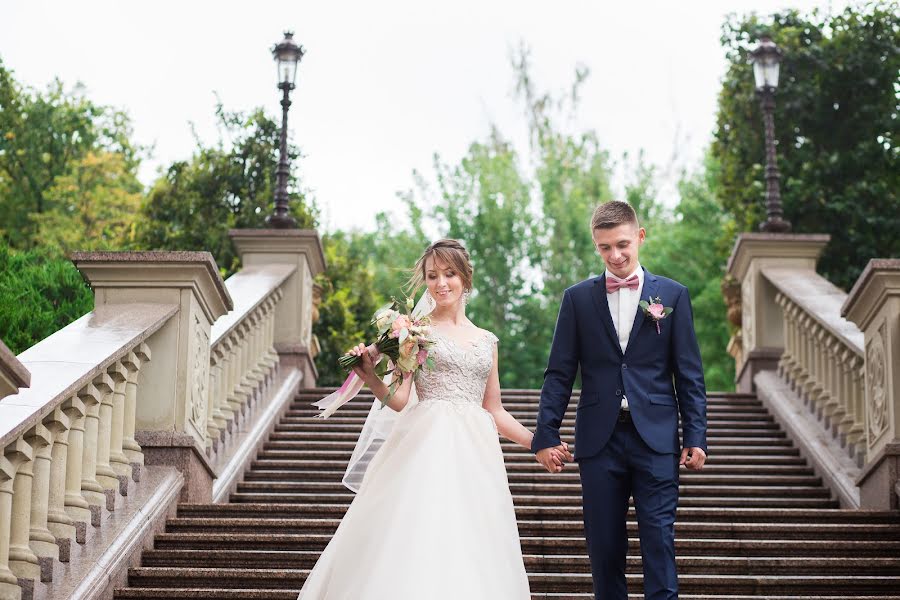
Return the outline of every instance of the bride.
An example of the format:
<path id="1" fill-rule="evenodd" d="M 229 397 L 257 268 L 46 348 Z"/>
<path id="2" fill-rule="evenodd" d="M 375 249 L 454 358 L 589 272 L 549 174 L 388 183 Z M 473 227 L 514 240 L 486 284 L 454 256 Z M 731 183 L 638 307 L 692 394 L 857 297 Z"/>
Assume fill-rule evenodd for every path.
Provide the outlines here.
<path id="1" fill-rule="evenodd" d="M 498 433 L 530 451 L 532 433 L 513 418 L 501 405 L 495 335 L 474 325 L 465 315 L 465 300 L 471 288 L 473 271 L 466 249 L 456 240 L 443 239 L 429 246 L 416 264 L 411 282 L 416 290 L 424 283 L 430 296 L 434 368 L 404 382 L 390 400 L 389 408 L 401 413 L 364 473 L 357 495 L 305 583 L 297 600 L 531 600 Z M 362 355 L 362 363 L 353 370 L 380 400 L 387 395 L 387 386 L 378 378 L 366 347 L 361 344 L 347 354 Z M 557 472 L 572 456 L 561 451 L 554 456 Z"/>

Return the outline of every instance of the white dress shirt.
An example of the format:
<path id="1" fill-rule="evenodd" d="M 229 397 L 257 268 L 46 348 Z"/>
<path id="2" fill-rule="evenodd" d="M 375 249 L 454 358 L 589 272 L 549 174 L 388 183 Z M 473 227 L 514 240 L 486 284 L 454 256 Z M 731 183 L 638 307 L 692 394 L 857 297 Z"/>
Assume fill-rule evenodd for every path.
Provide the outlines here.
<path id="1" fill-rule="evenodd" d="M 613 323 L 617 333 L 622 352 L 625 352 L 638 308 L 644 281 L 644 272 L 639 263 L 635 270 L 625 278 L 621 279 L 611 274 L 607 269 L 605 277 L 615 280 L 624 281 L 636 274 L 638 278 L 638 288 L 634 290 L 624 287 L 613 293 L 607 293 L 607 300 Z M 628 409 L 627 398 L 623 395 L 621 402 L 621 408 Z"/>

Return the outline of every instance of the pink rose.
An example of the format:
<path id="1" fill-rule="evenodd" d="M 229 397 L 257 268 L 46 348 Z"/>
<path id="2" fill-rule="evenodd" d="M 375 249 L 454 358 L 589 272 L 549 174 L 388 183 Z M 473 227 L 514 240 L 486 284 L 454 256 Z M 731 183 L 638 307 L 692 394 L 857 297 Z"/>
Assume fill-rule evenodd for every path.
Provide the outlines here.
<path id="1" fill-rule="evenodd" d="M 648 305 L 648 311 L 651 317 L 657 320 L 664 318 L 664 305 L 657 303 Z"/>
<path id="2" fill-rule="evenodd" d="M 417 355 L 417 362 L 420 366 L 421 365 L 425 364 L 428 354 L 428 350 L 424 349 L 420 349 Z"/>
<path id="3" fill-rule="evenodd" d="M 399 315 L 394 321 L 392 325 L 392 329 L 394 333 L 397 333 L 403 329 L 408 329 L 411 327 L 411 323 L 407 315 Z"/>

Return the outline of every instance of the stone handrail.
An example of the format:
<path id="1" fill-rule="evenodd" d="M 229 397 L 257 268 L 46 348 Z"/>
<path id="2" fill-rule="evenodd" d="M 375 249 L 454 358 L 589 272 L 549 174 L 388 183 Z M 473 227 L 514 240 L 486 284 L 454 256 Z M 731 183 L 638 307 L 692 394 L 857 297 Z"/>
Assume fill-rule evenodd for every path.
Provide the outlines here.
<path id="1" fill-rule="evenodd" d="M 134 440 L 134 419 L 140 370 L 152 358 L 147 340 L 177 313 L 178 306 L 170 304 L 133 304 L 127 312 L 111 306 L 100 307 L 32 347 L 17 357 L 32 373 L 32 386 L 0 401 L 0 445 L 4 450 L 0 463 L 0 598 L 18 598 L 20 584 L 30 593 L 36 581 L 46 580 L 55 560 L 68 560 L 72 542 L 84 542 L 88 522 L 99 527 L 103 510 L 115 507 L 115 496 L 126 492 L 129 478 L 140 478 L 141 449 Z"/>
<path id="2" fill-rule="evenodd" d="M 310 346 L 312 318 L 296 313 L 312 312 L 311 279 L 325 266 L 316 232 L 273 233 L 260 230 L 240 233 L 245 268 L 224 282 L 208 252 L 76 253 L 71 257 L 94 291 L 96 309 L 17 357 L 32 374 L 32 387 L 0 400 L 0 600 L 27 600 L 31 598 L 108 598 L 114 585 L 123 583 L 129 562 L 178 502 L 205 502 L 224 499 L 300 386 L 315 386 L 314 368 L 302 349 Z M 68 579 L 61 588 L 51 584 L 54 572 Z M 85 550 L 93 542 L 104 547 Z M 293 349 L 285 356 L 280 347 Z"/>
<path id="3" fill-rule="evenodd" d="M 30 386 L 30 373 L 12 353 L 4 343 L 0 339 L 0 399 L 15 393 L 21 388 Z"/>
<path id="4" fill-rule="evenodd" d="M 809 409 L 860 468 L 866 459 L 863 334 L 856 325 L 839 316 L 847 294 L 814 272 L 780 267 L 763 267 L 760 272 L 778 291 L 774 300 L 782 309 L 784 336 L 784 349 L 778 364 L 778 372 L 800 396 Z"/>
<path id="5" fill-rule="evenodd" d="M 741 287 L 741 331 L 728 343 L 736 359 L 737 385 L 740 391 L 755 391 L 845 508 L 900 509 L 900 259 L 871 259 L 848 295 L 816 273 L 817 258 L 829 240 L 828 235 L 748 233 L 738 236 L 728 264 L 728 272 Z"/>

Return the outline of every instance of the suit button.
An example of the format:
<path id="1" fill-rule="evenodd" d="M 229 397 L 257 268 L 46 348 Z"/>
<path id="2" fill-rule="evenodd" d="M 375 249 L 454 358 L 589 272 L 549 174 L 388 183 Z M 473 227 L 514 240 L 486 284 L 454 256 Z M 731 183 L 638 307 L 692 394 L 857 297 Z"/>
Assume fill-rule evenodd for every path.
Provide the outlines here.
<path id="1" fill-rule="evenodd" d="M 622 392 L 621 389 L 617 389 L 615 393 L 617 397 L 618 396 L 621 396 Z"/>
<path id="2" fill-rule="evenodd" d="M 623 364 L 622 367 L 623 369 L 627 369 L 627 364 Z"/>

